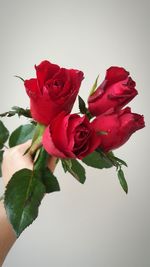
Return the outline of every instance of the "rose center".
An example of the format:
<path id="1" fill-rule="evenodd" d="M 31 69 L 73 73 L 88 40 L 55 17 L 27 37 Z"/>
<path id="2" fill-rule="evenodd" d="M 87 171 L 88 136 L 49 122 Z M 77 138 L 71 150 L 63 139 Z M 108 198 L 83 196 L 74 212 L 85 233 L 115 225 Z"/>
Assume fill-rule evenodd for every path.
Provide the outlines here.
<path id="1" fill-rule="evenodd" d="M 85 145 L 85 141 L 86 142 L 89 135 L 89 131 L 86 127 L 82 126 L 80 127 L 76 130 L 75 137 L 75 142 L 74 149 L 77 150 L 81 148 L 81 147 Z"/>
<path id="2" fill-rule="evenodd" d="M 64 84 L 63 83 L 61 80 L 54 80 L 53 85 L 54 89 L 59 89 L 57 88 L 61 89 L 59 88 L 63 87 Z"/>

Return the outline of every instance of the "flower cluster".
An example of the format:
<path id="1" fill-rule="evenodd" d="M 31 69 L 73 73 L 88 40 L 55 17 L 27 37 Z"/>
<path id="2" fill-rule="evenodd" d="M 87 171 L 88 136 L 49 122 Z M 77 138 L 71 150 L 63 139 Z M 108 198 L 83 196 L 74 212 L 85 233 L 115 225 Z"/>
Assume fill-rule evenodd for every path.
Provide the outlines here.
<path id="1" fill-rule="evenodd" d="M 22 78 L 26 92 L 30 99 L 30 108 L 24 109 L 15 105 L 10 111 L 0 114 L 0 117 L 11 117 L 15 115 L 27 117 L 30 121 L 28 124 L 22 125 L 13 131 L 10 135 L 8 130 L 0 119 L 0 168 L 3 159 L 3 155 L 5 144 L 8 140 L 9 147 L 13 147 L 26 141 L 32 139 L 31 145 L 26 152 L 32 156 L 33 160 L 33 170 L 23 169 L 15 173 L 7 185 L 4 198 L 5 208 L 9 219 L 18 237 L 23 230 L 33 222 L 38 214 L 38 208 L 45 194 L 55 192 L 61 190 L 56 176 L 48 169 L 48 161 L 49 157 L 53 156 L 57 158 L 57 162 L 60 161 L 65 172 L 68 172 L 78 181 L 83 184 L 86 179 L 86 175 L 84 165 L 99 169 L 108 168 L 115 166 L 120 184 L 126 193 L 128 192 L 128 186 L 121 166 L 127 166 L 125 161 L 115 156 L 112 150 L 120 147 L 127 141 L 134 132 L 145 126 L 143 115 L 132 113 L 130 107 L 124 107 L 137 95 L 136 84 L 124 68 L 113 66 L 107 69 L 104 81 L 98 86 L 98 77 L 92 88 L 86 104 L 79 94 L 79 90 L 84 76 L 83 72 L 79 70 L 62 68 L 57 65 L 45 60 L 35 67 L 37 77 L 26 80 Z M 71 113 L 77 96 L 78 96 L 80 113 Z"/>
<path id="2" fill-rule="evenodd" d="M 134 132 L 144 127 L 144 121 L 143 116 L 135 113 L 132 113 L 130 107 L 122 108 L 126 105 L 136 96 L 138 92 L 135 88 L 136 84 L 125 69 L 120 67 L 110 67 L 107 71 L 104 81 L 92 92 L 88 99 L 88 111 L 91 114 L 90 118 L 94 117 L 94 119 L 91 123 L 86 109 L 85 115 L 81 117 L 77 114 L 70 114 L 74 103 L 79 91 L 80 86 L 83 79 L 83 72 L 78 70 L 61 68 L 57 65 L 53 64 L 48 61 L 43 61 L 40 65 L 35 66 L 37 78 L 24 81 L 27 94 L 30 98 L 30 106 L 32 117 L 38 122 L 47 126 L 47 127 L 44 133 L 42 142 L 44 147 L 49 154 L 61 158 L 77 158 L 82 159 L 100 147 L 105 153 L 119 147 L 125 143 Z"/>

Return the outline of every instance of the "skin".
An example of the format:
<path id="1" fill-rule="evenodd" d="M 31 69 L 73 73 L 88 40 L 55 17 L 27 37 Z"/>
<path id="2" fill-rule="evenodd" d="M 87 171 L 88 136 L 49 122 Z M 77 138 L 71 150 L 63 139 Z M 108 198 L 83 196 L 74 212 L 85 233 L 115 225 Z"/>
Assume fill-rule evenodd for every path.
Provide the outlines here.
<path id="1" fill-rule="evenodd" d="M 21 169 L 25 168 L 33 170 L 33 163 L 31 155 L 28 153 L 24 155 L 23 155 L 26 150 L 27 150 L 31 143 L 31 141 L 28 141 L 25 143 L 9 149 L 6 149 L 3 156 L 2 169 L 2 174 L 4 185 L 5 187 L 11 178 L 13 174 Z M 11 225 L 8 220 L 5 210 L 4 206 L 3 201 L 0 201 L 0 265 L 1 267 L 10 249 L 13 245 L 16 240 L 16 236 L 14 231 Z M 48 166 L 51 171 L 53 172 L 55 168 L 56 162 L 56 158 L 54 157 L 50 157 L 48 162 Z"/>

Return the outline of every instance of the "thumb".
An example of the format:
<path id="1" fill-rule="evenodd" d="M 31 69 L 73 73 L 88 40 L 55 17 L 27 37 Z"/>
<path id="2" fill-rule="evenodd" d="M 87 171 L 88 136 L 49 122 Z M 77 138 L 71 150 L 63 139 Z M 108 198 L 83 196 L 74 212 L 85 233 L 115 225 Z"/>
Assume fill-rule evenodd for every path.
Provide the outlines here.
<path id="1" fill-rule="evenodd" d="M 32 140 L 30 140 L 26 141 L 26 142 L 21 144 L 15 147 L 19 149 L 19 151 L 24 153 L 27 149 L 31 146 Z"/>

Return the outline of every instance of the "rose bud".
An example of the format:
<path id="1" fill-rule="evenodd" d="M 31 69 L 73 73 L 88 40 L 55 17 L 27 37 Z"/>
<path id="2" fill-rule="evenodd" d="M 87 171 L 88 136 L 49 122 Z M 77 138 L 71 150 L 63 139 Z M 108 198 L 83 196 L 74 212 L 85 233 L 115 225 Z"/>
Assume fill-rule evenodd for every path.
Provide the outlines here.
<path id="1" fill-rule="evenodd" d="M 66 113 L 70 113 L 74 103 L 80 87 L 81 83 L 83 79 L 83 72 L 74 69 L 70 69 L 60 68 L 58 65 L 50 63 L 49 61 L 42 61 L 39 66 L 35 66 L 37 78 L 34 78 L 29 80 L 25 80 L 24 84 L 28 95 L 30 98 L 30 108 L 33 119 L 42 124 L 47 125 L 51 122 L 53 118 L 57 116 L 60 112 L 65 111 Z"/>
<path id="2" fill-rule="evenodd" d="M 129 75 L 129 71 L 128 73 L 124 68 L 112 66 L 108 70 L 107 68 L 105 79 L 92 95 L 89 96 L 88 101 L 88 105 L 90 113 L 94 116 L 97 116 L 101 114 L 111 110 L 111 112 L 117 110 L 121 109 L 123 107 L 133 99 L 138 93 L 135 87 L 136 84 Z"/>
<path id="3" fill-rule="evenodd" d="M 95 130 L 92 127 L 86 115 L 82 117 L 76 114 L 71 114 L 67 115 L 62 111 L 52 122 L 46 129 L 44 133 L 42 142 L 45 149 L 49 154 L 55 156 L 59 158 L 77 158 L 82 159 L 87 155 L 91 153 L 100 145 L 101 141 L 101 136 L 96 134 Z"/>
<path id="4" fill-rule="evenodd" d="M 100 132 L 103 131 L 107 133 L 103 135 L 101 135 L 101 143 L 100 148 L 105 152 L 115 149 L 123 145 L 130 137 L 134 132 L 144 127 L 145 126 L 144 119 L 143 115 L 140 115 L 135 113 L 131 113 L 131 109 L 127 106 L 126 108 L 115 113 L 109 114 L 103 114 L 98 116 L 98 117 L 93 120 L 92 125 L 96 132 Z"/>

